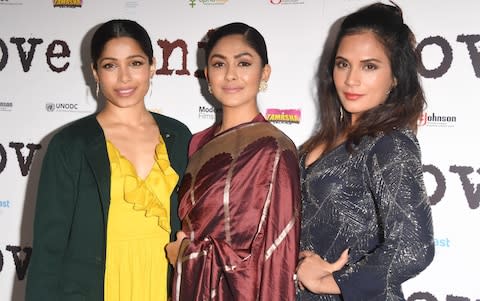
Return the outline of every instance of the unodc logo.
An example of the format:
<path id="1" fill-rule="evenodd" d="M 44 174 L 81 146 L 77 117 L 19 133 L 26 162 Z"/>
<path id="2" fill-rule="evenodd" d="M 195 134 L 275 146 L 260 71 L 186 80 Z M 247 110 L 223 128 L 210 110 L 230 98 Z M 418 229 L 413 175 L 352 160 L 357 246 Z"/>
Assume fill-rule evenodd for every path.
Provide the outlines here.
<path id="1" fill-rule="evenodd" d="M 46 106 L 46 110 L 49 112 L 53 112 L 55 109 L 55 104 L 53 103 L 47 103 Z"/>

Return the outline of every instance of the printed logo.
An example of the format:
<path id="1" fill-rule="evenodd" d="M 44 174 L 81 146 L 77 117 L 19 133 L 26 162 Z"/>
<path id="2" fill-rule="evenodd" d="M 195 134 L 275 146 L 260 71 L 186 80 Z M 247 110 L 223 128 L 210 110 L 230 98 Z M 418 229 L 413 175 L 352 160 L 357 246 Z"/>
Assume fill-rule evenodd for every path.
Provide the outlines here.
<path id="1" fill-rule="evenodd" d="M 49 112 L 53 112 L 55 109 L 55 104 L 53 103 L 47 103 L 46 106 L 46 111 Z"/>
<path id="2" fill-rule="evenodd" d="M 451 242 L 449 238 L 436 238 L 434 239 L 435 245 L 435 247 L 440 247 L 447 248 L 451 247 Z"/>
<path id="3" fill-rule="evenodd" d="M 13 107 L 13 103 L 11 102 L 0 102 L 0 111 L 12 111 Z"/>
<path id="4" fill-rule="evenodd" d="M 270 3 L 274 5 L 292 5 L 292 4 L 296 5 L 300 4 L 304 4 L 304 1 L 302 0 L 269 0 Z"/>
<path id="5" fill-rule="evenodd" d="M 194 7 L 198 4 L 209 5 L 223 5 L 227 3 L 229 1 L 227 0 L 188 0 L 188 5 L 193 8 Z"/>
<path id="6" fill-rule="evenodd" d="M 203 106 L 199 106 L 198 117 L 200 119 L 208 119 L 215 120 L 217 114 L 221 114 L 222 110 L 222 108 L 208 107 Z"/>
<path id="7" fill-rule="evenodd" d="M 0 5 L 23 5 L 23 3 L 17 0 L 0 0 Z"/>
<path id="8" fill-rule="evenodd" d="M 301 119 L 301 110 L 299 109 L 278 109 L 270 108 L 266 110 L 266 119 L 270 122 L 274 123 L 299 124 Z"/>
<path id="9" fill-rule="evenodd" d="M 0 200 L 0 209 L 3 208 L 9 208 L 11 207 L 11 203 L 10 200 Z"/>
<path id="10" fill-rule="evenodd" d="M 72 8 L 81 7 L 83 1 L 81 0 L 53 0 L 53 6 L 56 7 L 67 7 Z"/>
<path id="11" fill-rule="evenodd" d="M 440 115 L 434 113 L 428 114 L 427 112 L 423 112 L 418 120 L 418 125 L 420 126 L 441 127 L 453 127 L 455 126 L 457 121 L 456 116 L 452 116 Z"/>
<path id="12" fill-rule="evenodd" d="M 133 9 L 137 8 L 139 4 L 138 1 L 127 1 L 125 4 L 126 8 Z"/>
<path id="13" fill-rule="evenodd" d="M 90 110 L 81 110 L 80 105 L 76 103 L 46 103 L 45 108 L 47 112 L 73 112 L 77 113 L 90 112 Z"/>

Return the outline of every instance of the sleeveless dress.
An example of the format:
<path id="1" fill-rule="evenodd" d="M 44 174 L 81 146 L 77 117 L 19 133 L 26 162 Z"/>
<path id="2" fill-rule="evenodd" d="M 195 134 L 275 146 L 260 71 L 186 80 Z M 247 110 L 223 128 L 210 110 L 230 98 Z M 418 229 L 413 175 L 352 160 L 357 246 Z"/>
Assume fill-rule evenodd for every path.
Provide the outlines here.
<path id="1" fill-rule="evenodd" d="M 167 278 L 168 262 L 164 249 L 169 240 L 170 231 L 170 195 L 178 181 L 178 176 L 171 166 L 164 141 L 160 135 L 155 151 L 155 161 L 151 170 L 145 179 L 138 177 L 135 168 L 119 151 L 112 143 L 107 140 L 107 149 L 111 167 L 111 196 L 107 227 L 107 238 L 104 294 L 105 300 L 130 301 L 167 300 Z"/>

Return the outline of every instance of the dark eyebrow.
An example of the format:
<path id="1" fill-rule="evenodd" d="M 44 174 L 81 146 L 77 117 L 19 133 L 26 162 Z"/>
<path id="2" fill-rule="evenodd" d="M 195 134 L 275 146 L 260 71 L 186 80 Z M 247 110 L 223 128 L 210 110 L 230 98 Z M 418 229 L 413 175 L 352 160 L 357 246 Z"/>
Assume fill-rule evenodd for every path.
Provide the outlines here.
<path id="1" fill-rule="evenodd" d="M 147 60 L 147 58 L 143 55 L 139 54 L 135 54 L 135 55 L 128 56 L 127 59 L 131 59 L 140 58 Z M 105 60 L 119 61 L 118 60 L 117 58 L 109 57 L 104 57 L 99 60 L 99 63 L 101 63 Z"/>
<path id="2" fill-rule="evenodd" d="M 371 59 L 367 59 L 360 61 L 363 63 L 375 62 L 378 63 L 383 63 L 382 61 L 375 58 L 369 58 Z M 337 56 L 336 55 L 335 60 L 339 59 L 344 60 L 348 62 L 349 60 L 341 56 Z"/>
<path id="3" fill-rule="evenodd" d="M 237 59 L 243 56 L 247 56 L 252 57 L 254 56 L 248 52 L 244 52 L 240 53 L 234 56 L 235 59 Z M 227 58 L 223 55 L 219 54 L 213 54 L 212 53 L 211 58 L 219 57 L 218 58 L 222 59 L 226 59 Z"/>
<path id="4" fill-rule="evenodd" d="M 363 63 L 375 62 L 378 63 L 383 63 L 381 60 L 373 58 L 369 58 L 371 59 L 367 59 L 360 61 Z"/>

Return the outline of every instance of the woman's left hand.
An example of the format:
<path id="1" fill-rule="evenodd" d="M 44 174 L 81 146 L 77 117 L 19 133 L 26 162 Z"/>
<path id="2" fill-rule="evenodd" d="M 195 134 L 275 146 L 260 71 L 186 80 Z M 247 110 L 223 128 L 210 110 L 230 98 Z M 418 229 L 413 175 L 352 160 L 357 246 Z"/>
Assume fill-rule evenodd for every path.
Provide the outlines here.
<path id="1" fill-rule="evenodd" d="M 302 251 L 300 254 L 300 262 L 297 267 L 297 278 L 302 289 L 305 288 L 314 293 L 321 294 L 319 293 L 340 294 L 340 290 L 333 277 L 332 273 L 341 269 L 348 261 L 348 249 L 346 249 L 334 263 L 330 263 L 323 259 L 316 253 L 309 251 Z"/>
<path id="2" fill-rule="evenodd" d="M 176 235 L 176 241 L 167 244 L 165 248 L 170 265 L 171 264 L 175 267 L 177 260 L 180 247 L 184 238 L 186 238 L 186 234 L 182 231 L 178 231 Z"/>

